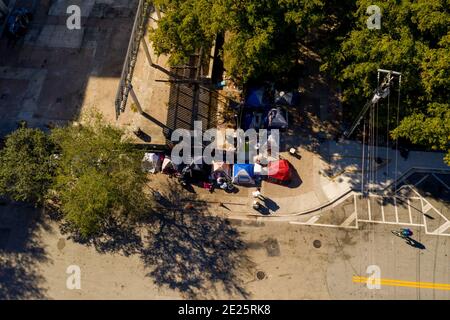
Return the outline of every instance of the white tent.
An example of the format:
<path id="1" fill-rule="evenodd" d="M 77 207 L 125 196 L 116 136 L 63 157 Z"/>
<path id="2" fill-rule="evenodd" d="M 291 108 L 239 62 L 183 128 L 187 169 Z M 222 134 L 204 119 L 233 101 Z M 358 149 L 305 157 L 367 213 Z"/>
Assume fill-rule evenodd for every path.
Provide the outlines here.
<path id="1" fill-rule="evenodd" d="M 169 157 L 165 157 L 162 163 L 161 169 L 162 173 L 169 174 L 171 174 L 177 171 L 177 169 L 173 162 L 172 161 Z"/>
<path id="2" fill-rule="evenodd" d="M 153 153 L 145 153 L 142 162 L 142 167 L 144 171 L 151 173 L 155 173 L 160 171 L 161 169 L 160 157 L 157 154 Z"/>

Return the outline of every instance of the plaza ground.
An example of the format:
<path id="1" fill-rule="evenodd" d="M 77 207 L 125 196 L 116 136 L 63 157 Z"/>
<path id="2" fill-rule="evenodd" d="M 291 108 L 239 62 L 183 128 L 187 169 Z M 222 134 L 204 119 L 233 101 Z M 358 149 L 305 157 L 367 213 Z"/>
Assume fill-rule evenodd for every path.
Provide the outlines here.
<path id="1" fill-rule="evenodd" d="M 415 173 L 402 181 L 397 195 L 391 195 L 392 199 L 401 199 L 402 203 L 387 200 L 376 202 L 374 197 L 364 198 L 353 194 L 330 209 L 294 220 L 279 221 L 260 219 L 235 219 L 225 220 L 200 213 L 209 210 L 206 206 L 193 213 L 176 213 L 182 216 L 178 222 L 168 221 L 154 227 L 157 231 L 149 238 L 144 237 L 151 225 L 136 233 L 118 234 L 95 245 L 78 244 L 63 233 L 56 222 L 26 206 L 7 204 L 0 205 L 0 298 L 7 299 L 37 298 L 46 299 L 180 299 L 185 298 L 244 299 L 450 299 L 450 234 L 447 226 L 450 219 L 450 188 L 445 184 L 450 180 L 448 175 L 429 173 Z M 375 266 L 381 271 L 381 279 L 401 281 L 399 285 L 383 284 L 380 289 L 368 289 L 367 284 L 354 281 L 355 277 L 369 277 L 368 268 Z M 80 266 L 82 274 L 82 290 L 70 290 L 66 288 L 67 268 L 71 265 Z M 410 242 L 391 233 L 405 227 L 411 228 L 414 233 Z M 423 288 L 423 283 L 434 283 L 438 288 Z M 416 192 L 404 194 L 405 186 Z M 177 197 L 183 192 L 173 191 Z"/>
<path id="2" fill-rule="evenodd" d="M 247 247 L 245 251 L 246 260 L 236 271 L 235 283 L 242 289 L 239 293 L 235 291 L 227 292 L 221 281 L 204 283 L 205 291 L 198 298 L 222 298 L 277 299 L 450 299 L 450 291 L 405 287 L 382 286 L 380 290 L 369 290 L 365 284 L 352 282 L 354 276 L 369 277 L 366 271 L 369 266 L 376 265 L 381 269 L 381 278 L 417 282 L 450 284 L 450 237 L 426 235 L 422 228 L 413 228 L 415 240 L 423 244 L 423 249 L 411 246 L 390 232 L 398 227 L 381 224 L 364 224 L 358 230 L 296 225 L 280 222 L 261 223 L 236 220 L 231 223 L 239 232 Z M 145 268 L 139 256 L 133 255 L 128 257 L 118 253 L 100 253 L 93 248 L 74 243 L 61 235 L 55 224 L 42 224 L 30 234 L 29 230 L 33 229 L 29 218 L 30 210 L 21 210 L 1 206 L 2 263 L 0 269 L 0 298 L 5 299 L 39 298 L 52 299 L 177 299 L 186 297 L 176 288 L 171 288 L 167 285 L 158 286 L 152 277 L 146 275 L 150 270 Z M 67 277 L 66 270 L 69 265 L 78 265 L 81 269 L 81 290 L 68 290 L 66 286 Z M 5 221 L 15 220 L 15 227 L 9 231 L 11 241 L 6 241 Z"/>

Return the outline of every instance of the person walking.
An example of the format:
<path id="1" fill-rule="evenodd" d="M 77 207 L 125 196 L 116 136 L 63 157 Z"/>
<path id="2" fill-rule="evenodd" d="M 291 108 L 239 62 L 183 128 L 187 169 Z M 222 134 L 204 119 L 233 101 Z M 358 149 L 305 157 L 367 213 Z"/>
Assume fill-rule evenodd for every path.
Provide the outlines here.
<path id="1" fill-rule="evenodd" d="M 263 200 L 263 197 L 260 191 L 260 187 L 257 187 L 255 192 L 254 190 L 252 193 L 253 198 L 256 200 L 258 199 Z"/>

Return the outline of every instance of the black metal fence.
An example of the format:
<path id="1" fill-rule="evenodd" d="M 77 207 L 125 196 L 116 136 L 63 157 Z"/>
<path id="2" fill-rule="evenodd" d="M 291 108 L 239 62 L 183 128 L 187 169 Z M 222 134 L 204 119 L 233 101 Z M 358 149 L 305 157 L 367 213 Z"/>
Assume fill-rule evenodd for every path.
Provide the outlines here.
<path id="1" fill-rule="evenodd" d="M 121 113 L 124 112 L 131 87 L 131 84 L 139 50 L 140 43 L 145 33 L 149 16 L 153 7 L 151 0 L 140 0 L 138 6 L 129 44 L 127 53 L 120 80 L 115 102 L 116 118 L 118 118 Z"/>

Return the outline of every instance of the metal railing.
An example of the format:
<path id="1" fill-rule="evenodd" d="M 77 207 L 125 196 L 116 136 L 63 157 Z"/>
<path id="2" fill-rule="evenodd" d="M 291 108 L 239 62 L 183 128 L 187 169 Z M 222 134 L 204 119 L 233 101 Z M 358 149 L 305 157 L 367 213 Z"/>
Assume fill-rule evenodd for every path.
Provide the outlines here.
<path id="1" fill-rule="evenodd" d="M 130 39 L 125 61 L 123 68 L 115 101 L 116 117 L 117 119 L 125 110 L 127 101 L 131 88 L 131 84 L 139 50 L 140 43 L 145 33 L 149 16 L 152 8 L 152 2 L 149 0 L 140 0 L 139 3 Z"/>

